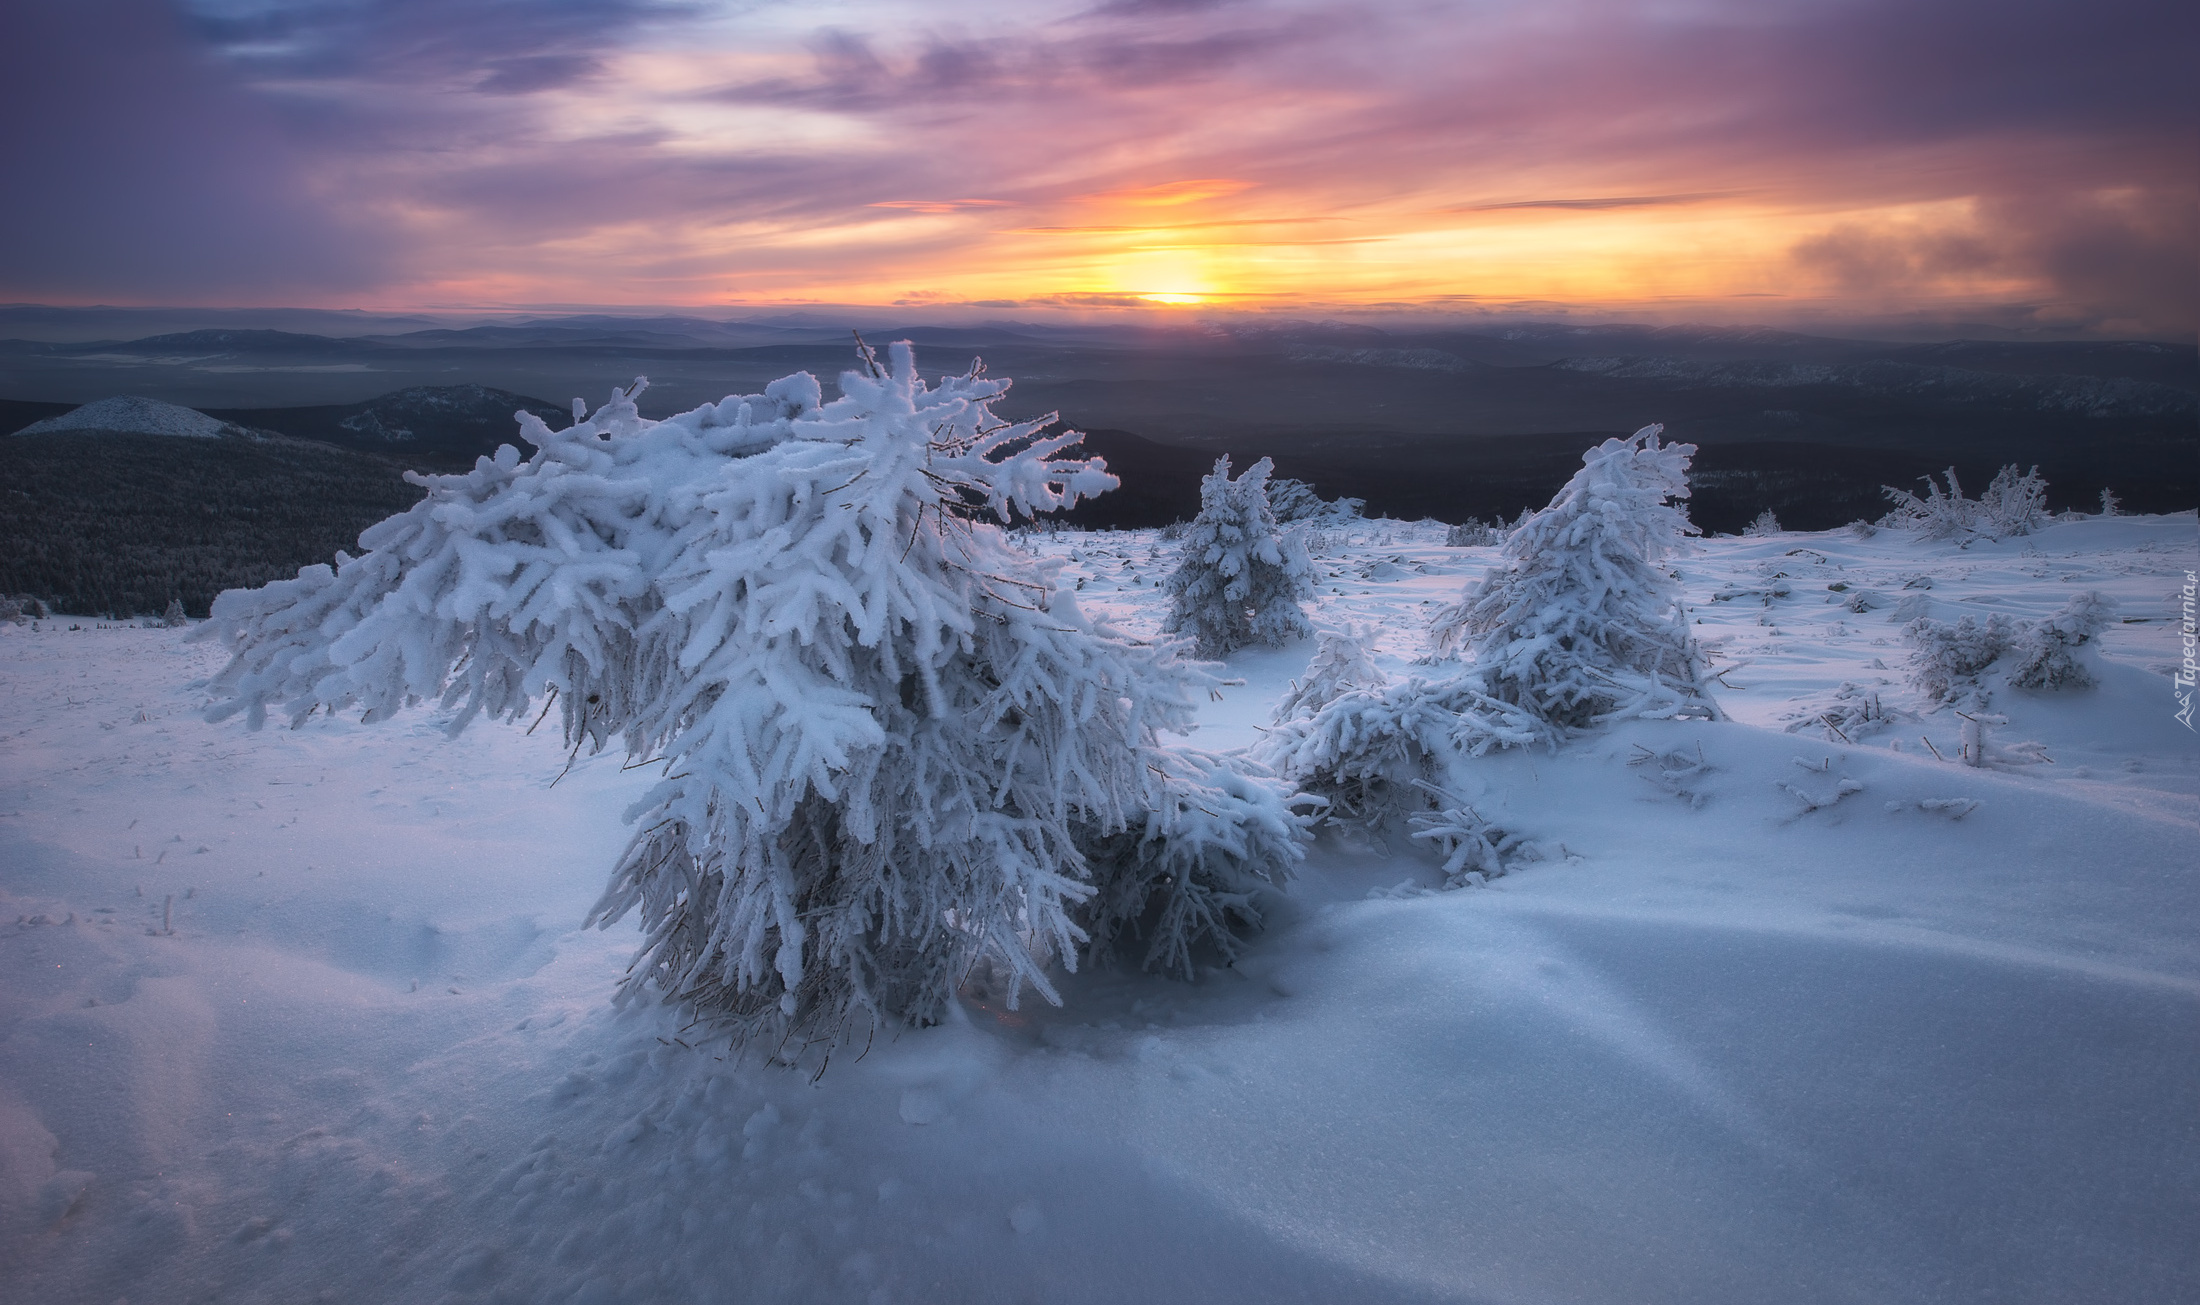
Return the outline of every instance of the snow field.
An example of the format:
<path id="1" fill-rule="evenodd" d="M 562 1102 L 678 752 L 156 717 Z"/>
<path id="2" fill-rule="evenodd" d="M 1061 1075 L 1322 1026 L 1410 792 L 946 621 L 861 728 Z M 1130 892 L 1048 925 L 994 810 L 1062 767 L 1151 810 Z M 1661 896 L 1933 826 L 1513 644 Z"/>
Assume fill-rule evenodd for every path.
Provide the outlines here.
<path id="1" fill-rule="evenodd" d="M 666 1011 L 611 1009 L 636 933 L 580 931 L 652 772 L 565 754 L 552 734 L 482 726 L 449 740 L 426 713 L 371 729 L 341 721 L 255 734 L 200 722 L 190 687 L 219 661 L 171 630 L 0 630 L 0 1270 L 26 1300 L 419 1301 L 2181 1301 L 2199 1290 L 2200 961 L 2195 741 L 2170 718 L 2176 589 L 2196 554 L 2187 516 L 2059 523 L 2031 538 L 1959 547 L 1888 532 L 1714 540 L 1675 563 L 1732 723 L 1643 722 L 1454 765 L 1443 787 L 1536 844 L 1541 857 L 1485 888 L 1439 893 L 1439 859 L 1397 830 L 1326 830 L 1245 960 L 1186 984 L 1118 970 L 1062 978 L 1064 1007 L 965 1000 L 949 1024 L 845 1049 L 821 1080 L 723 1058 Z M 1916 595 L 1925 615 L 2048 616 L 2083 587 L 2119 604 L 2097 653 L 2100 688 L 2053 696 L 1996 688 L 1997 738 L 2040 741 L 2052 764 L 1983 770 L 1951 763 L 1961 723 L 1907 686 L 1895 605 Z M 1364 523 L 1317 538 L 1315 625 L 1373 624 L 1377 663 L 1397 675 L 1426 651 L 1426 622 L 1497 550 L 1446 548 L 1435 524 Z M 1148 532 L 1021 537 L 1055 558 L 1082 605 L 1141 636 L 1158 630 L 1172 545 Z M 1313 646 L 1238 653 L 1194 740 L 1210 749 L 1250 744 Z M 1842 739 L 1821 722 L 1846 683 L 1878 692 L 1892 720 Z"/>

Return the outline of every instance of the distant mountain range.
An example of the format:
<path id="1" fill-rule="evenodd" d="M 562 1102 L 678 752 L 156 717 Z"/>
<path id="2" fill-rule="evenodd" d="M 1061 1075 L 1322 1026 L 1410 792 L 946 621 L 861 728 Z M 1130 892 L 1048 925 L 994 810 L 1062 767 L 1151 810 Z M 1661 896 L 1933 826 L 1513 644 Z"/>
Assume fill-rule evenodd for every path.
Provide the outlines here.
<path id="1" fill-rule="evenodd" d="M 1373 513 L 1452 520 L 1505 516 L 1544 503 L 1594 442 L 1663 420 L 1669 437 L 1699 444 L 1692 514 L 1707 529 L 1732 532 L 1769 507 L 1791 528 L 1821 528 L 1882 511 L 1881 488 L 1951 465 L 1980 485 L 2004 462 L 2041 466 L 2054 506 L 2088 506 L 2109 486 L 2135 511 L 2182 510 L 2200 499 L 2200 354 L 2190 344 L 1973 340 L 1921 344 L 1848 340 L 1758 329 L 1520 324 L 1484 329 L 1383 330 L 1359 323 L 1233 320 L 1159 331 L 1004 322 L 975 326 L 864 330 L 873 345 L 910 337 L 927 374 L 963 370 L 975 355 L 1015 382 L 1004 416 L 1059 412 L 1125 482 L 1070 516 L 1085 525 L 1157 525 L 1196 512 L 1198 478 L 1226 451 L 1242 466 L 1263 454 L 1326 497 L 1364 497 Z M 799 316 L 735 324 L 690 317 L 555 316 L 456 328 L 408 320 L 306 315 L 300 323 L 346 322 L 346 334 L 280 329 L 245 319 L 104 341 L 0 340 L 0 434 L 63 418 L 36 440 L 0 440 L 12 459 L 46 459 L 38 483 L 52 487 L 73 456 L 87 505 L 120 445 L 52 444 L 67 427 L 122 420 L 78 405 L 125 396 L 193 410 L 226 431 L 217 441 L 231 470 L 281 462 L 260 484 L 313 482 L 336 540 L 356 534 L 366 502 L 411 501 L 399 469 L 455 470 L 517 438 L 517 410 L 563 426 L 575 393 L 594 405 L 638 376 L 650 377 L 641 410 L 660 417 L 806 369 L 830 386 L 855 356 L 847 328 Z M 305 471 L 297 440 L 350 457 Z M 298 535 L 261 559 L 291 567 L 327 553 L 290 554 Z M 0 307 L 0 329 L 22 320 L 46 332 L 53 322 Z M 0 514 L 21 508 L 21 491 L 0 496 Z M 164 447 L 163 467 L 185 453 Z"/>

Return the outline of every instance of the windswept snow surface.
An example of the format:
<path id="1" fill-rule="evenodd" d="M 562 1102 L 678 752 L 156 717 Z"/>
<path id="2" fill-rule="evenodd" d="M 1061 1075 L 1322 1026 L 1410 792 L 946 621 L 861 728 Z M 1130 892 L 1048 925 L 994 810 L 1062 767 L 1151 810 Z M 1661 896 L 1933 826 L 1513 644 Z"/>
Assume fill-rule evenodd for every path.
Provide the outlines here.
<path id="1" fill-rule="evenodd" d="M 1646 722 L 1454 766 L 1445 787 L 1548 854 L 1486 888 L 1437 893 L 1439 859 L 1402 836 L 1330 829 L 1248 959 L 1189 984 L 1118 971 L 1066 979 L 1063 1009 L 965 1001 L 955 1022 L 847 1049 L 821 1080 L 723 1057 L 661 1010 L 613 1011 L 608 1000 L 636 935 L 577 928 L 625 836 L 618 817 L 651 779 L 508 728 L 444 737 L 429 713 L 376 728 L 335 721 L 253 735 L 196 716 L 214 653 L 168 629 L 0 627 L 0 1272 L 8 1301 L 776 1301 L 2175 1302 L 2200 1294 L 2200 908 L 2196 738 L 2172 719 L 2178 588 L 2197 561 L 2192 517 L 2059 522 L 2031 538 L 1959 547 L 1882 531 L 1714 541 L 1677 563 L 1730 723 Z M 2120 605 L 2096 655 L 2099 688 L 2050 696 L 1996 688 L 1997 742 L 2038 741 L 2052 762 L 1992 770 L 1955 764 L 1961 720 L 1907 687 L 1895 609 L 2043 618 L 2089 588 Z M 1395 675 L 1424 653 L 1424 617 L 1491 562 L 1494 548 L 1445 549 L 1437 524 L 1365 523 L 1317 540 L 1317 625 L 1374 624 L 1377 661 Z M 1144 533 L 1039 537 L 1083 602 L 1141 633 L 1158 628 L 1172 546 Z M 1312 651 L 1243 652 L 1198 742 L 1248 744 Z M 1888 723 L 1842 738 L 1824 718 L 1875 690 Z"/>

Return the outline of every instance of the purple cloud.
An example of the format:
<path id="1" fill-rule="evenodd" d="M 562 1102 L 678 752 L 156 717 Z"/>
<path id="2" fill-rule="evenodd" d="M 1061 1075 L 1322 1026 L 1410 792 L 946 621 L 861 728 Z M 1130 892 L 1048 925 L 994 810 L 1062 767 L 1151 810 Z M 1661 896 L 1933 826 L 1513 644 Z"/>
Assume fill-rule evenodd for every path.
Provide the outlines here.
<path id="1" fill-rule="evenodd" d="M 605 0 L 188 0 L 24 0 L 0 49 L 0 99 L 14 124 L 0 155 L 42 200 L 6 209 L 0 295 L 124 299 L 344 294 L 494 271 L 522 281 L 582 249 L 635 275 L 863 273 L 884 284 L 933 283 L 936 270 L 1007 258 L 1030 241 L 1115 238 L 1176 223 L 1270 224 L 1268 239 L 1305 244 L 1382 236 L 1385 222 L 1578 221 L 1748 201 L 1826 219 L 1794 243 L 1794 275 L 1863 297 L 1975 273 L 2023 280 L 2085 319 L 2171 329 L 2196 318 L 2190 249 L 2200 200 L 2189 67 L 2200 61 L 2200 10 L 2148 0 L 1801 0 L 1649 8 L 1616 0 L 1415 7 L 1274 0 L 1112 0 L 1057 19 L 964 7 L 837 9 L 835 25 L 803 27 L 801 7 Z M 1235 192 L 1142 226 L 1095 201 L 1191 178 L 1235 178 Z M 1917 230 L 1853 217 L 1872 208 L 1957 203 L 1974 216 Z M 771 233 L 900 224 L 827 251 Z M 716 250 L 679 244 L 680 233 L 733 223 L 757 234 Z"/>

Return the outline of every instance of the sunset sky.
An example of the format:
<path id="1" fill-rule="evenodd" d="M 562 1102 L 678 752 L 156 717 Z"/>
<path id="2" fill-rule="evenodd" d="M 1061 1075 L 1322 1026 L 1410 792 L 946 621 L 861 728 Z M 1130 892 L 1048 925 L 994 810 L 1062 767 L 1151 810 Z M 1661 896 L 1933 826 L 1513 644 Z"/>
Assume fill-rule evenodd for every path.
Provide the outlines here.
<path id="1" fill-rule="evenodd" d="M 2200 313 L 2199 6 L 2167 0 L 1720 0 L 1326 3 L 1321 0 L 839 3 L 480 0 L 9 0 L 0 15 L 7 204 L 0 206 L 0 299 L 36 302 L 456 310 L 640 305 L 740 311 L 807 303 L 1053 310 L 1584 312 L 1643 318 L 1786 322 L 1938 317 L 2122 334 L 2190 334 Z"/>

